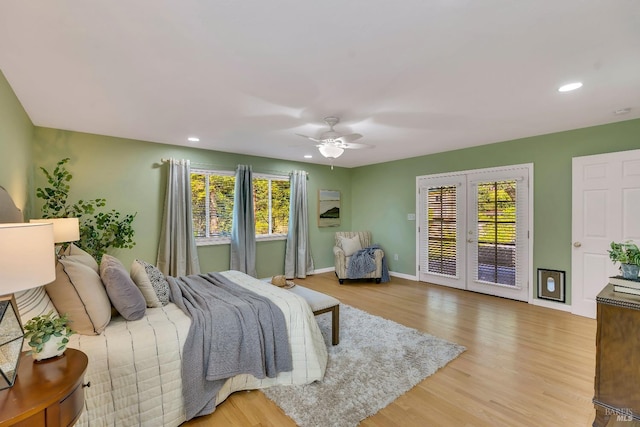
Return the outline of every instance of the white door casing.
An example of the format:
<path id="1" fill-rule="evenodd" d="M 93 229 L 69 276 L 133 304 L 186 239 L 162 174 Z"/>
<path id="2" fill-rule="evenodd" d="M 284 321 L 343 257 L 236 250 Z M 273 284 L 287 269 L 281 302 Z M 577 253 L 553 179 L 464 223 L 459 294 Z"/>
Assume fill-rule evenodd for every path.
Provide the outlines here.
<path id="1" fill-rule="evenodd" d="M 596 316 L 596 296 L 608 282 L 608 277 L 619 274 L 618 267 L 610 261 L 607 250 L 612 241 L 620 242 L 630 240 L 640 243 L 640 149 L 620 152 L 572 158 L 572 256 L 571 275 L 572 313 L 592 318 Z"/>

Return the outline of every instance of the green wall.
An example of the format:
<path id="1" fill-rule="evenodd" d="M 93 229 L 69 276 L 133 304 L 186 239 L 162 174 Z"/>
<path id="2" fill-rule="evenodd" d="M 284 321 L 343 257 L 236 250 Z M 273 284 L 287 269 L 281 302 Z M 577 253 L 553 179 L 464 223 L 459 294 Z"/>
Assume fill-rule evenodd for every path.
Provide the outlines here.
<path id="1" fill-rule="evenodd" d="M 640 148 L 640 119 L 528 138 L 350 169 L 336 168 L 332 171 L 328 166 L 278 160 L 44 128 L 34 127 L 6 80 L 0 71 L 0 153 L 3 163 L 0 173 L 0 184 L 8 189 L 27 218 L 38 216 L 41 201 L 35 198 L 35 189 L 46 184 L 37 167 L 53 168 L 58 160 L 70 156 L 69 169 L 73 174 L 71 199 L 105 197 L 109 207 L 125 212 L 138 212 L 134 225 L 137 245 L 133 249 L 114 252 L 126 264 L 138 257 L 155 263 L 167 169 L 160 164 L 160 158 L 187 158 L 197 164 L 232 169 L 239 163 L 252 164 L 256 173 L 303 169 L 309 172 L 309 207 L 312 251 L 317 269 L 333 267 L 333 233 L 337 230 L 370 230 L 389 255 L 388 262 L 392 271 L 412 276 L 416 273 L 415 222 L 407 220 L 407 213 L 415 213 L 416 176 L 525 163 L 534 163 L 534 269 L 547 268 L 567 271 L 567 300 L 570 304 L 571 255 L 571 157 Z M 317 189 L 341 190 L 342 194 L 342 225 L 338 228 L 317 228 Z M 257 255 L 258 276 L 265 277 L 282 273 L 284 260 L 284 241 L 258 242 Z M 203 271 L 225 270 L 229 264 L 229 245 L 199 247 L 200 264 Z M 393 254 L 399 254 L 398 262 L 393 259 Z"/>
<path id="2" fill-rule="evenodd" d="M 27 218 L 31 211 L 30 198 L 30 189 L 33 172 L 31 165 L 31 143 L 34 127 L 6 79 L 4 75 L 0 70 L 0 158 L 2 162 L 0 169 L 0 186 L 4 187 L 12 197 L 17 207 L 21 209 Z"/>
<path id="3" fill-rule="evenodd" d="M 372 229 L 375 241 L 381 243 L 387 254 L 399 254 L 399 261 L 394 261 L 392 256 L 388 256 L 390 270 L 414 276 L 416 272 L 416 223 L 407 219 L 407 213 L 415 213 L 416 195 L 416 176 L 525 163 L 534 163 L 534 272 L 538 268 L 547 268 L 567 271 L 567 299 L 570 304 L 571 256 L 571 180 L 572 157 L 635 149 L 640 148 L 640 119 L 599 126 L 509 141 L 460 150 L 367 166 L 354 169 L 351 177 L 352 193 L 353 229 Z"/>
<path id="4" fill-rule="evenodd" d="M 343 209 L 341 228 L 318 228 L 315 218 L 317 210 L 317 189 L 339 189 L 347 201 L 351 198 L 350 181 L 351 170 L 342 168 L 331 170 L 329 166 L 300 163 L 191 148 L 46 128 L 36 127 L 34 137 L 33 161 L 37 167 L 42 166 L 51 171 L 59 160 L 69 156 L 68 170 L 72 173 L 70 200 L 101 198 L 107 198 L 107 207 L 126 213 L 138 212 L 134 222 L 136 246 L 130 250 L 117 250 L 112 252 L 128 266 L 135 257 L 155 263 L 162 216 L 166 179 L 167 166 L 161 164 L 161 159 L 170 157 L 190 159 L 193 167 L 209 167 L 220 169 L 234 170 L 237 164 L 252 164 L 254 172 L 275 173 L 303 169 L 310 173 L 308 183 L 311 249 L 317 269 L 333 266 L 333 234 L 337 229 L 349 230 L 352 216 L 349 208 Z M 283 273 L 285 240 L 257 242 L 257 270 L 259 278 Z M 229 269 L 229 245 L 199 246 L 198 252 L 201 271 L 218 271 Z M 38 169 L 35 175 L 35 188 L 46 185 L 45 177 Z M 35 200 L 36 208 L 40 208 L 42 204 L 40 200 Z"/>

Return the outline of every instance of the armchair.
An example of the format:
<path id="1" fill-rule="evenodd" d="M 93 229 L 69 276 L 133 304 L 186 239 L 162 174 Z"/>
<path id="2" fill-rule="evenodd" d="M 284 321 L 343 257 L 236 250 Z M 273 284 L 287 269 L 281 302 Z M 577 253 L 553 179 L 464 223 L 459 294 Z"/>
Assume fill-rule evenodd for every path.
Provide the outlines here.
<path id="1" fill-rule="evenodd" d="M 367 248 L 372 245 L 372 235 L 369 231 L 362 232 L 335 232 L 335 245 L 333 249 L 335 265 L 335 272 L 340 284 L 343 284 L 345 279 L 375 279 L 376 283 L 380 283 L 383 273 L 383 260 L 384 254 L 383 250 L 378 248 L 373 251 L 373 259 L 375 262 L 375 269 L 369 273 L 354 274 L 353 270 L 349 275 L 348 267 L 351 260 L 351 256 L 359 250 Z"/>

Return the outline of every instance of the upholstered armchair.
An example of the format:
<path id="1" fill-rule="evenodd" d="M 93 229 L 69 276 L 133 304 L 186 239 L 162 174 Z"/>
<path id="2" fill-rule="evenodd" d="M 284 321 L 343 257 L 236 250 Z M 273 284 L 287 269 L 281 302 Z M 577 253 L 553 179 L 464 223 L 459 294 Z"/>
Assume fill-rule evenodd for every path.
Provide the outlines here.
<path id="1" fill-rule="evenodd" d="M 384 252 L 379 248 L 372 251 L 375 264 L 375 269 L 371 272 L 360 274 L 354 274 L 354 271 L 348 271 L 349 263 L 353 254 L 372 245 L 372 239 L 371 232 L 366 231 L 362 232 L 335 232 L 335 245 L 333 249 L 335 264 L 335 272 L 339 280 L 339 284 L 343 284 L 345 279 L 375 279 L 376 283 L 380 283 L 383 272 L 383 262 Z"/>

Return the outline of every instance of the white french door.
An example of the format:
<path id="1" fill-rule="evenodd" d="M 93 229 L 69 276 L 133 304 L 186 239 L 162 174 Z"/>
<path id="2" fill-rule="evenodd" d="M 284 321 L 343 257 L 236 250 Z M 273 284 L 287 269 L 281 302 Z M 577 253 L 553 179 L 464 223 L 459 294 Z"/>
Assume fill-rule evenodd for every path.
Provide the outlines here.
<path id="1" fill-rule="evenodd" d="M 529 232 L 532 223 L 529 203 L 530 189 L 529 185 L 532 165 L 514 166 L 417 177 L 419 219 L 418 242 L 419 248 L 418 277 L 422 281 L 519 300 L 528 301 L 530 297 L 529 287 L 531 266 Z"/>

